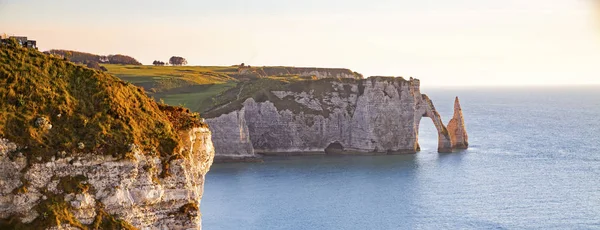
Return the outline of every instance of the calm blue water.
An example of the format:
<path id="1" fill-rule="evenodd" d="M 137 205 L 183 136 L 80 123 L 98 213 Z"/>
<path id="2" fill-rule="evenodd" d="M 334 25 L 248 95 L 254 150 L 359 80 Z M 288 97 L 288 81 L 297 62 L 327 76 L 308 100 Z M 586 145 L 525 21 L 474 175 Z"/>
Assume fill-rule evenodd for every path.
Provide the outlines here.
<path id="1" fill-rule="evenodd" d="M 420 140 L 422 151 L 415 155 L 393 156 L 343 156 L 283 157 L 269 158 L 263 163 L 216 164 L 208 174 L 201 206 L 204 229 L 456 229 L 600 229 L 600 87 L 568 88 L 423 90 L 429 94 L 446 122 L 451 118 L 454 95 L 460 96 L 472 148 L 466 151 L 450 154 L 438 154 L 435 130 L 430 120 L 422 120 Z"/>

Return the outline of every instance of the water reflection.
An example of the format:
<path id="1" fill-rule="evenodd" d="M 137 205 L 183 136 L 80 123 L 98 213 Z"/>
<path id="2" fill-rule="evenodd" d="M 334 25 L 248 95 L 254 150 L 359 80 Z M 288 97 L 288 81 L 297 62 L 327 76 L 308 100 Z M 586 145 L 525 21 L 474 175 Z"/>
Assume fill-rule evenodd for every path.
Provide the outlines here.
<path id="1" fill-rule="evenodd" d="M 207 177 L 207 187 L 222 187 L 218 193 L 207 191 L 206 196 L 210 195 L 210 202 L 203 201 L 203 207 L 211 211 L 210 216 L 204 215 L 204 224 L 207 229 L 248 229 L 248 226 L 258 226 L 262 229 L 286 229 L 301 226 L 306 228 L 335 229 L 342 223 L 378 229 L 405 227 L 413 228 L 412 222 L 405 218 L 401 224 L 384 220 L 392 216 L 403 217 L 414 215 L 413 202 L 420 193 L 414 191 L 417 187 L 415 178 L 419 167 L 415 155 L 398 155 L 396 156 L 313 156 L 291 157 L 266 157 L 264 163 L 224 164 L 214 165 Z M 298 217 L 290 219 L 277 219 L 290 216 Z M 212 219 L 213 216 L 218 216 L 220 220 Z M 211 224 L 218 221 L 218 226 Z M 254 191 L 247 194 L 243 191 Z"/>

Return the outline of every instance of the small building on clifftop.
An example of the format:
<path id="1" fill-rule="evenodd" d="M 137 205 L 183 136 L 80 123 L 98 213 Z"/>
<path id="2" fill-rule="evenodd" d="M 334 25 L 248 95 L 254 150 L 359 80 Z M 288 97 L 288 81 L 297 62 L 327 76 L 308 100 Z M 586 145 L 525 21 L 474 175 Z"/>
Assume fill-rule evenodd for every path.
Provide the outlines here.
<path id="1" fill-rule="evenodd" d="M 2 39 L 0 40 L 0 44 L 4 45 L 8 44 L 8 40 L 10 39 L 14 39 L 22 46 L 28 48 L 38 49 L 37 46 L 37 42 L 34 40 L 28 40 L 28 38 L 24 36 L 11 36 L 8 38 Z"/>

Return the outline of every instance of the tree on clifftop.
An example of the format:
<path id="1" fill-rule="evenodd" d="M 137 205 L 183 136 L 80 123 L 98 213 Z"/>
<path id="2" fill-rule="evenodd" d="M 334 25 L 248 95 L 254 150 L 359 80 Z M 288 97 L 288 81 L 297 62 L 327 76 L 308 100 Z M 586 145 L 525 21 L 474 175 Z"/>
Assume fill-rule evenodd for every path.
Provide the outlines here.
<path id="1" fill-rule="evenodd" d="M 158 66 L 164 66 L 165 64 L 165 63 L 161 61 L 155 60 L 154 62 L 153 60 L 153 65 Z"/>
<path id="2" fill-rule="evenodd" d="M 176 56 L 172 56 L 169 60 L 169 64 L 176 66 L 186 65 L 187 64 L 187 60 L 185 58 Z"/>
<path id="3" fill-rule="evenodd" d="M 111 64 L 115 64 L 134 65 L 141 65 L 141 63 L 134 58 L 129 56 L 117 54 L 115 55 L 108 55 L 107 58 L 109 63 Z"/>

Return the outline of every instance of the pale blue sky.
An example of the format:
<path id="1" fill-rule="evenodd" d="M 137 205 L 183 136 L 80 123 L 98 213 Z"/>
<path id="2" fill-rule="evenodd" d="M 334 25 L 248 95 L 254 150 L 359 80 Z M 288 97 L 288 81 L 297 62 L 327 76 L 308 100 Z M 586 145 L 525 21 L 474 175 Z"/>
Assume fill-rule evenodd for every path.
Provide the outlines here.
<path id="1" fill-rule="evenodd" d="M 421 79 L 424 86 L 496 85 L 537 85 L 600 84 L 600 37 L 598 19 L 591 0 L 429 0 L 417 1 L 397 0 L 391 1 L 381 0 L 359 1 L 354 0 L 255 1 L 233 0 L 207 1 L 148 1 L 0 0 L 0 31 L 12 35 L 25 35 L 37 40 L 41 49 L 63 48 L 102 54 L 122 53 L 133 56 L 147 65 L 156 59 L 164 60 L 173 55 L 184 56 L 191 65 L 229 65 L 243 62 L 253 65 L 278 65 L 332 67 L 345 67 L 369 75 L 413 76 Z"/>

